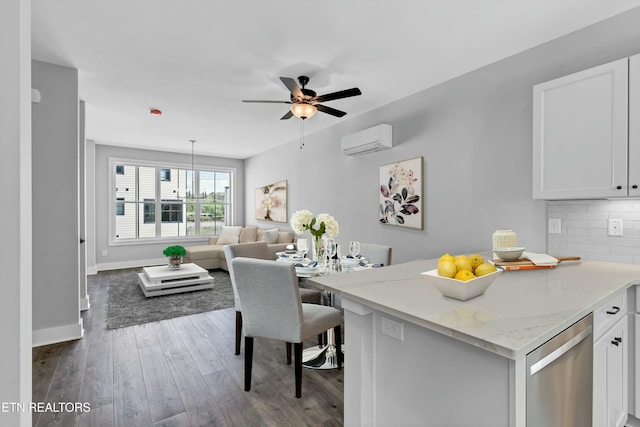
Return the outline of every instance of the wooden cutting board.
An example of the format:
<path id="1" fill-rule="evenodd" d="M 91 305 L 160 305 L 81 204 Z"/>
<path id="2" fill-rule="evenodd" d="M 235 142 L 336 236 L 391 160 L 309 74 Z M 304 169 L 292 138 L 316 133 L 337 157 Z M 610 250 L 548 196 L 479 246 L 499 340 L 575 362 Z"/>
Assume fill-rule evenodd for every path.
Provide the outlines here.
<path id="1" fill-rule="evenodd" d="M 515 267 L 512 269 L 518 269 L 537 268 L 553 268 L 556 266 L 541 265 L 537 266 L 529 260 L 522 258 L 518 260 L 514 261 L 504 261 L 500 259 L 495 259 L 491 261 L 497 266 L 506 267 Z M 553 257 L 558 260 L 558 264 L 563 261 L 578 260 L 582 259 L 580 257 L 572 256 L 566 257 Z M 514 268 L 519 267 L 521 268 Z"/>

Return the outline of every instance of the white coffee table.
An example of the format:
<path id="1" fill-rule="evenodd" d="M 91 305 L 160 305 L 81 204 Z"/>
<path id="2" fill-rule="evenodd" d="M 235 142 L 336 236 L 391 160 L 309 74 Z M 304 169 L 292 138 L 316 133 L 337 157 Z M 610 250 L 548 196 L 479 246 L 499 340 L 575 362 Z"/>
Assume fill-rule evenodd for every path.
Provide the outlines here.
<path id="1" fill-rule="evenodd" d="M 146 297 L 148 297 L 213 288 L 213 278 L 208 275 L 208 271 L 193 263 L 186 263 L 181 265 L 181 269 L 174 269 L 164 266 L 144 267 L 143 272 L 138 274 L 139 284 L 142 291 Z"/>

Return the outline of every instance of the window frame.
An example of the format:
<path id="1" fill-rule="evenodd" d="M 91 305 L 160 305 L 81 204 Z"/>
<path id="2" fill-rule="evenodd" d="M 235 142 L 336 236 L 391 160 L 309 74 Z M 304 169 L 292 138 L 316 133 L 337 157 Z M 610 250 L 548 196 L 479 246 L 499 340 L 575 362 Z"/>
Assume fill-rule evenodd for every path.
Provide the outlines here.
<path id="1" fill-rule="evenodd" d="M 185 178 L 192 168 L 191 164 L 168 162 L 147 161 L 138 159 L 109 157 L 109 164 L 109 209 L 111 213 L 109 217 L 109 246 L 118 246 L 182 242 L 189 241 L 199 241 L 208 240 L 213 234 L 199 234 L 179 236 L 162 237 L 160 232 L 163 223 L 169 224 L 177 222 L 162 222 L 162 205 L 170 203 L 172 199 L 168 202 L 161 197 L 161 169 L 180 169 L 185 170 Z M 155 178 L 156 180 L 155 199 L 143 198 L 134 202 L 130 201 L 124 203 L 133 205 L 142 206 L 143 214 L 140 220 L 144 221 L 147 215 L 144 211 L 146 205 L 154 205 L 153 213 L 154 219 L 160 219 L 156 224 L 155 237 L 140 237 L 124 238 L 116 238 L 116 217 L 115 213 L 116 197 L 116 166 L 123 166 L 148 167 L 156 168 Z M 200 171 L 229 173 L 229 196 L 225 201 L 225 225 L 232 225 L 235 220 L 235 208 L 239 195 L 235 188 L 236 175 L 237 171 L 236 167 L 217 166 L 204 164 L 193 164 L 195 171 L 199 177 Z M 183 221 L 187 221 L 189 215 L 186 208 L 190 204 L 182 202 L 180 206 L 185 206 L 185 212 L 181 212 Z M 200 222 L 200 215 L 195 215 L 194 226 L 199 233 Z M 136 187 L 138 184 L 138 176 L 136 172 Z M 196 206 L 200 205 L 200 201 L 195 201 Z M 196 186 L 200 185 L 199 181 Z"/>

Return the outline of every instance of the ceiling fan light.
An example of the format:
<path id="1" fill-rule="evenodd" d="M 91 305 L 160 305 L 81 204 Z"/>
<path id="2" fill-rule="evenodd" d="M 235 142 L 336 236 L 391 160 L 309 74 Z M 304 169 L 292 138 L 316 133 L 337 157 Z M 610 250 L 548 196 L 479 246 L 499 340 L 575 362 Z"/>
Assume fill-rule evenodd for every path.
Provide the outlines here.
<path id="1" fill-rule="evenodd" d="M 291 112 L 297 117 L 303 119 L 303 120 L 311 117 L 315 115 L 317 111 L 317 109 L 314 105 L 305 103 L 295 103 L 297 104 L 292 104 L 291 108 Z"/>

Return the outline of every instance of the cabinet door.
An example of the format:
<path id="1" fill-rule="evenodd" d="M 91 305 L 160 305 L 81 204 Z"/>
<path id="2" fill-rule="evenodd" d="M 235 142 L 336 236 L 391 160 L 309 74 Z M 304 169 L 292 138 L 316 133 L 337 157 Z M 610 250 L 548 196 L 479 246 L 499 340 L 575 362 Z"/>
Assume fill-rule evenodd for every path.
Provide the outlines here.
<path id="1" fill-rule="evenodd" d="M 629 180 L 628 184 L 629 188 L 629 196 L 640 197 L 640 55 L 635 55 L 629 59 L 629 145 L 628 149 L 629 155 Z"/>
<path id="2" fill-rule="evenodd" d="M 594 344 L 593 412 L 593 426 L 618 427 L 624 426 L 627 419 L 628 409 L 628 380 L 627 376 L 628 368 L 627 351 L 628 329 L 627 318 L 620 321 L 615 325 Z"/>
<path id="3" fill-rule="evenodd" d="M 627 195 L 628 69 L 628 58 L 620 60 L 534 86 L 533 91 L 533 199 L 560 199 L 618 197 Z"/>

